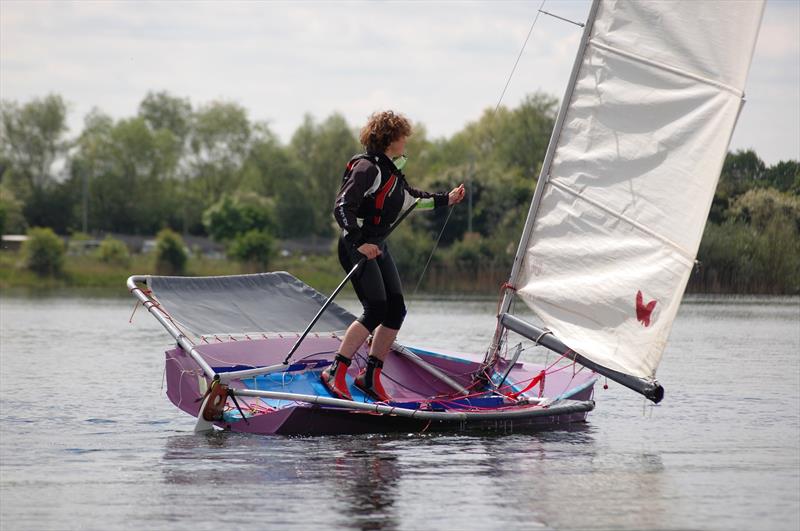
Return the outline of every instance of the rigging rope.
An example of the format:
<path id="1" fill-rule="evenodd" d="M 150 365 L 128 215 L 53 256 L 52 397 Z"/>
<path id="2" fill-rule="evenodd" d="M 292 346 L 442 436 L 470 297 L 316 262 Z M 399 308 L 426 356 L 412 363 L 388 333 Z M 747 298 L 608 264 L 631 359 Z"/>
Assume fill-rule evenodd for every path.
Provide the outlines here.
<path id="1" fill-rule="evenodd" d="M 510 73 L 496 105 L 493 114 L 497 112 L 515 71 L 530 37 L 546 2 L 546 0 L 542 0 L 525 40 Z"/>
<path id="2" fill-rule="evenodd" d="M 493 119 L 501 104 L 504 96 L 509 86 L 527 44 L 530 38 L 544 6 L 547 0 L 542 0 L 524 41 L 509 75 L 499 97 L 496 105 L 489 118 Z M 442 235 L 452 214 L 453 208 L 452 206 L 441 229 L 431 252 L 417 282 L 416 286 L 412 295 L 412 300 L 415 296 L 421 284 L 428 267 L 437 248 Z M 472 193 L 471 186 L 469 192 Z"/>
<path id="3" fill-rule="evenodd" d="M 428 267 L 440 242 L 441 238 L 454 209 L 454 205 L 449 208 L 448 214 L 442 227 L 438 235 L 434 245 L 430 253 L 417 282 L 411 298 L 414 299 L 421 284 Z"/>

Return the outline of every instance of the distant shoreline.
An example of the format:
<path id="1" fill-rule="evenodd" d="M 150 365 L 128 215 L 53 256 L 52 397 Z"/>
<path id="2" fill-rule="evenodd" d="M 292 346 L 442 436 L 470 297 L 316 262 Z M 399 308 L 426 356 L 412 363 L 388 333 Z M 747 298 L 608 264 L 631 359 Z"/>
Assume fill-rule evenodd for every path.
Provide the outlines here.
<path id="1" fill-rule="evenodd" d="M 0 289 L 3 295 L 30 294 L 35 296 L 63 292 L 115 297 L 127 295 L 126 279 L 133 274 L 154 274 L 153 257 L 148 255 L 134 255 L 128 265 L 106 264 L 91 256 L 67 256 L 64 275 L 60 277 L 41 277 L 22 268 L 19 257 L 16 252 L 2 251 L 0 255 Z M 406 298 L 422 300 L 496 300 L 507 271 L 496 268 L 489 268 L 473 272 L 461 270 L 457 267 L 440 265 L 433 271 L 428 272 L 418 294 L 413 294 L 418 278 L 404 280 Z M 269 267 L 269 271 L 288 271 L 324 294 L 331 293 L 344 275 L 332 256 L 311 256 L 304 258 L 292 257 L 275 259 Z M 800 301 L 800 294 L 778 293 L 734 292 L 730 289 L 717 291 L 695 289 L 697 285 L 690 280 L 683 302 L 701 303 L 712 302 L 717 299 L 747 303 L 767 300 L 783 304 L 782 299 L 792 304 Z M 190 258 L 187 276 L 229 275 L 259 272 L 234 261 Z M 348 285 L 339 297 L 356 298 Z"/>

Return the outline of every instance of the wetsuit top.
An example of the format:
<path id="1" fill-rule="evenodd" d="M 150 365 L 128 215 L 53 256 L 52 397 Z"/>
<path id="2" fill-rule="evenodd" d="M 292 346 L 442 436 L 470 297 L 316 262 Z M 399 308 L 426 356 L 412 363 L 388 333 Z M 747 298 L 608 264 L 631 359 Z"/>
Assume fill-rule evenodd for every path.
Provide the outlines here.
<path id="1" fill-rule="evenodd" d="M 417 198 L 422 199 L 416 208 L 430 209 L 448 205 L 448 192 L 443 192 L 434 194 L 413 188 L 408 184 L 404 175 L 394 164 L 390 158 L 382 153 L 368 153 L 353 158 L 348 165 L 334 207 L 334 217 L 342 229 L 345 241 L 356 247 L 364 243 L 378 244 L 399 214 Z"/>

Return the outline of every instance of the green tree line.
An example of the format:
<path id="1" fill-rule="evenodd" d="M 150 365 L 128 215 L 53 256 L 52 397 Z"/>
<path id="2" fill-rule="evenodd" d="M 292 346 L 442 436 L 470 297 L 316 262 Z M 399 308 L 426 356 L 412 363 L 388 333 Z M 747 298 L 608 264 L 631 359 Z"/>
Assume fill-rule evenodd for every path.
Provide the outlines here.
<path id="1" fill-rule="evenodd" d="M 24 102 L 0 101 L 0 233 L 20 233 L 32 227 L 49 227 L 61 235 L 75 232 L 149 234 L 168 228 L 182 234 L 207 235 L 247 254 L 247 249 L 271 249 L 268 238 L 334 237 L 336 229 L 330 212 L 346 161 L 359 150 L 356 128 L 336 113 L 320 121 L 308 115 L 286 144 L 265 123 L 251 120 L 245 108 L 227 100 L 194 105 L 187 99 L 164 92 L 150 92 L 142 100 L 135 116 L 116 120 L 97 109 L 86 115 L 82 132 L 70 136 L 67 126 L 68 105 L 58 94 Z M 527 96 L 517 107 L 489 110 L 449 138 L 429 138 L 423 124 L 417 124 L 407 147 L 411 158 L 407 170 L 411 182 L 424 189 L 444 191 L 463 181 L 470 191 L 468 204 L 452 210 L 425 282 L 475 285 L 476 275 L 490 285 L 506 277 L 558 109 L 556 99 L 538 93 Z M 800 292 L 798 234 L 800 230 L 800 164 L 787 160 L 767 167 L 752 150 L 727 155 L 690 287 L 698 291 L 789 293 Z M 392 237 L 406 282 L 416 282 L 449 212 L 415 216 Z"/>

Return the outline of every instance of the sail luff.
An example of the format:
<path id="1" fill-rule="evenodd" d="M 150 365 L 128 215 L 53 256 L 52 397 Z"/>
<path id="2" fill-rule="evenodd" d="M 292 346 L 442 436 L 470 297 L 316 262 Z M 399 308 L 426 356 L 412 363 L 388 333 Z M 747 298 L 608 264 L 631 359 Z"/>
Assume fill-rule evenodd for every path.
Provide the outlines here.
<path id="1" fill-rule="evenodd" d="M 537 183 L 514 259 L 507 284 L 513 288 L 517 281 L 532 232 L 537 211 L 548 179 L 549 171 L 565 119 L 567 109 L 571 101 L 575 85 L 581 66 L 585 50 L 589 43 L 595 18 L 601 0 L 593 0 L 573 65 L 572 69 L 550 138 Z M 500 316 L 508 311 L 514 296 L 514 292 L 505 289 L 498 313 L 496 329 L 490 347 L 487 352 L 485 363 L 492 363 L 497 356 L 499 350 L 504 329 Z"/>

